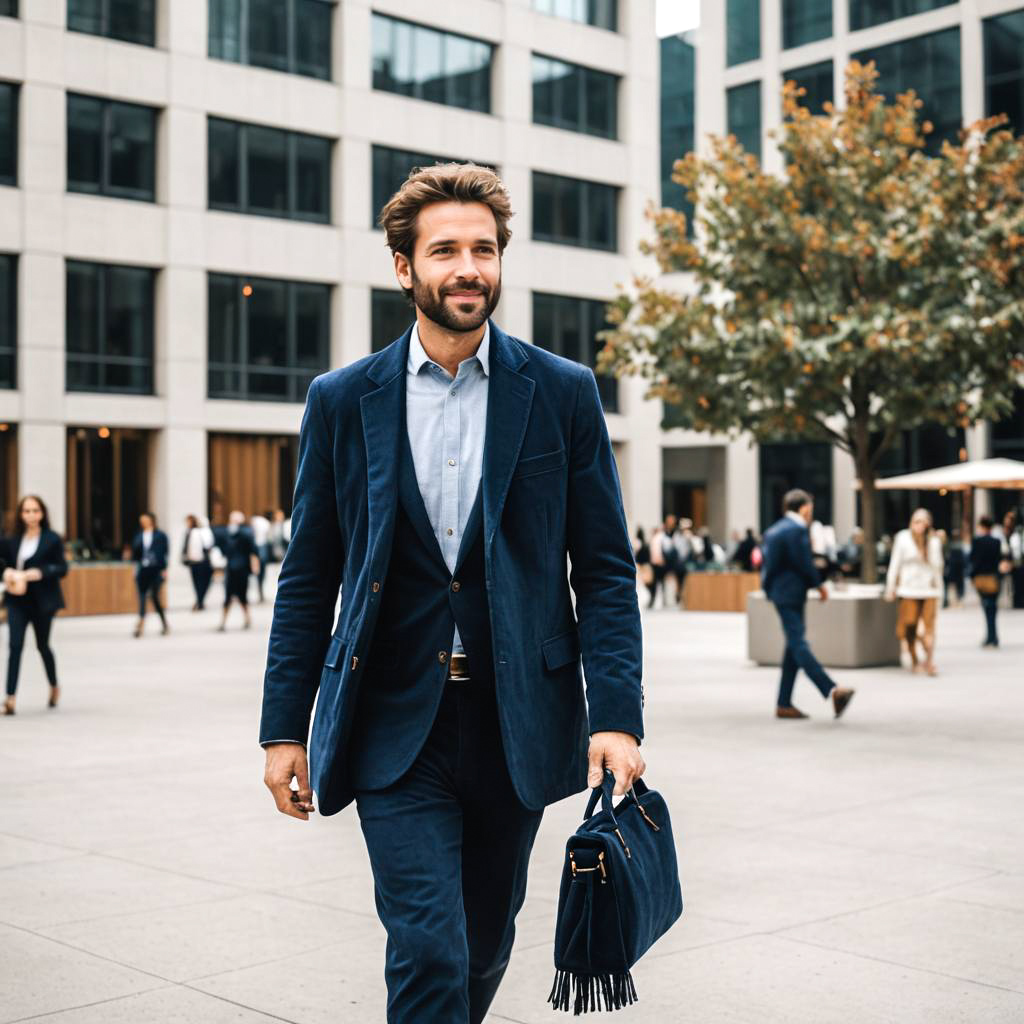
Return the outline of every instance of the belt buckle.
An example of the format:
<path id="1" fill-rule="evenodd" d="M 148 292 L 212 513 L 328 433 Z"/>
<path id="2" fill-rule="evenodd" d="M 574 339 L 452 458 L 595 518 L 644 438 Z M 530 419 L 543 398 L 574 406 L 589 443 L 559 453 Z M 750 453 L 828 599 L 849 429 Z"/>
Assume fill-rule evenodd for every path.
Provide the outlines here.
<path id="1" fill-rule="evenodd" d="M 468 674 L 468 659 L 466 655 L 452 654 L 449 658 L 449 667 L 448 678 L 453 681 L 460 682 L 469 681 L 470 677 Z"/>

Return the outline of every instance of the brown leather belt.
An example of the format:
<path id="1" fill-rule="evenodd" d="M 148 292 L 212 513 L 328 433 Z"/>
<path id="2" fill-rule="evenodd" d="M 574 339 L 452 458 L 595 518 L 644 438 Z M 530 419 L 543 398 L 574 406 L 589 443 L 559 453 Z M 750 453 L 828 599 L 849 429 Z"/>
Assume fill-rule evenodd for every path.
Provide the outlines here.
<path id="1" fill-rule="evenodd" d="M 449 656 L 448 662 L 449 668 L 447 677 L 449 680 L 463 682 L 469 681 L 468 657 L 464 654 L 453 654 Z"/>

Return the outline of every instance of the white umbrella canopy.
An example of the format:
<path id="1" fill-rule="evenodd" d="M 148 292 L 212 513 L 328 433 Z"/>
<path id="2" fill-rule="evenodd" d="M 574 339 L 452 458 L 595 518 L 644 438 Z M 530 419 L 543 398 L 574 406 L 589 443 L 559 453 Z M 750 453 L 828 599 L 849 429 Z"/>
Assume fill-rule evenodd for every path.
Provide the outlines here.
<path id="1" fill-rule="evenodd" d="M 934 490 L 965 491 L 977 488 L 986 489 L 1024 489 L 1024 462 L 1002 458 L 994 458 L 954 464 L 904 475 L 876 480 L 875 487 L 880 490 Z"/>

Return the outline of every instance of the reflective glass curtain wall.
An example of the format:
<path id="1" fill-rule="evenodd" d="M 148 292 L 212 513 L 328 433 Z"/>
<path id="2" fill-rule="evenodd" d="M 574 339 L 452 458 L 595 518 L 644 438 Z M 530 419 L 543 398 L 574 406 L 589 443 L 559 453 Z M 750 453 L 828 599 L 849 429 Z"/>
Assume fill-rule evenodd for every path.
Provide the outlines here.
<path id="1" fill-rule="evenodd" d="M 688 230 L 692 230 L 693 209 L 681 186 L 672 181 L 673 163 L 694 148 L 695 112 L 695 48 L 677 35 L 662 38 L 660 45 L 660 144 L 661 200 L 662 206 L 680 210 L 687 214 Z"/>
<path id="2" fill-rule="evenodd" d="M 17 387 L 16 361 L 17 345 L 17 255 L 0 253 L 0 388 L 13 389 Z"/>
<path id="3" fill-rule="evenodd" d="M 332 139 L 252 124 L 246 124 L 209 117 L 208 122 L 208 204 L 210 209 L 327 223 L 330 218 L 330 174 Z"/>
<path id="4" fill-rule="evenodd" d="M 214 58 L 328 80 L 331 76 L 332 18 L 334 5 L 332 0 L 208 0 L 208 55 Z"/>
<path id="5" fill-rule="evenodd" d="M 68 0 L 67 13 L 67 26 L 69 30 L 111 38 L 148 46 L 155 46 L 155 16 L 156 0 Z"/>
<path id="6" fill-rule="evenodd" d="M 605 344 L 596 335 L 607 327 L 606 303 L 577 297 L 533 292 L 533 340 L 539 347 L 592 368 L 596 366 L 598 354 Z M 604 412 L 619 412 L 618 393 L 618 380 L 613 376 L 596 375 L 597 385 Z"/>
<path id="7" fill-rule="evenodd" d="M 617 32 L 617 0 L 534 0 L 534 9 L 541 13 Z"/>
<path id="8" fill-rule="evenodd" d="M 330 286 L 323 284 L 217 274 L 208 274 L 208 398 L 297 402 L 304 401 L 312 379 L 329 368 Z"/>
<path id="9" fill-rule="evenodd" d="M 794 48 L 815 41 L 831 37 L 833 31 L 832 16 L 832 0 L 782 0 L 782 33 L 784 49 Z"/>
<path id="10" fill-rule="evenodd" d="M 824 114 L 824 103 L 834 101 L 834 88 L 833 65 L 830 60 L 816 64 L 788 70 L 783 75 L 783 81 L 793 81 L 806 92 L 799 100 L 801 105 L 809 110 L 812 115 Z"/>
<path id="11" fill-rule="evenodd" d="M 1005 113 L 1009 119 L 1008 127 L 1018 135 L 1024 134 L 1024 8 L 1017 11 L 985 20 L 984 26 L 985 91 L 986 117 Z"/>
<path id="12" fill-rule="evenodd" d="M 532 237 L 537 240 L 611 251 L 617 250 L 617 213 L 619 189 L 614 186 L 534 171 L 532 176 L 533 186 L 533 214 Z"/>
<path id="13" fill-rule="evenodd" d="M 533 122 L 611 139 L 617 137 L 617 115 L 618 79 L 615 75 L 548 57 L 534 53 L 532 61 L 533 95 Z"/>
<path id="14" fill-rule="evenodd" d="M 18 114 L 19 86 L 13 83 L 0 82 L 0 184 L 16 186 L 18 177 Z"/>
<path id="15" fill-rule="evenodd" d="M 727 89 L 727 131 L 736 137 L 746 151 L 761 159 L 761 113 L 760 80 Z"/>
<path id="16" fill-rule="evenodd" d="M 858 30 L 916 14 L 922 13 L 957 3 L 959 0 L 849 0 L 849 22 L 851 30 Z"/>
<path id="17" fill-rule="evenodd" d="M 155 199 L 155 156 L 156 112 L 154 108 L 68 93 L 67 99 L 67 190 L 153 202 Z"/>
<path id="18" fill-rule="evenodd" d="M 944 30 L 861 52 L 853 56 L 862 63 L 874 60 L 879 73 L 877 85 L 879 92 L 891 97 L 913 89 L 924 105 L 919 112 L 919 123 L 929 119 L 935 128 L 926 138 L 926 150 L 933 154 L 939 153 L 943 139 L 955 142 L 962 124 L 961 101 L 960 31 L 958 26 Z"/>
<path id="19" fill-rule="evenodd" d="M 489 114 L 491 106 L 491 71 L 494 48 L 490 43 L 377 14 L 372 15 L 372 84 L 375 89 Z"/>
<path id="20" fill-rule="evenodd" d="M 144 394 L 153 394 L 154 334 L 153 300 L 155 272 L 148 268 L 93 263 L 68 260 L 66 266 L 66 390 Z"/>
<path id="21" fill-rule="evenodd" d="M 726 0 L 726 62 L 728 66 L 758 59 L 760 55 L 760 0 Z"/>

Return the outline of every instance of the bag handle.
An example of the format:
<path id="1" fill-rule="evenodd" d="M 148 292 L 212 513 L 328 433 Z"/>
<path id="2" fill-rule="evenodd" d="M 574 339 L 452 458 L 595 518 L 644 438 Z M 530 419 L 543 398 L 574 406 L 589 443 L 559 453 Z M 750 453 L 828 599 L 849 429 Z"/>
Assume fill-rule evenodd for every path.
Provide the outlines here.
<path id="1" fill-rule="evenodd" d="M 615 781 L 614 775 L 610 770 L 605 769 L 601 785 L 592 789 L 583 820 L 589 819 L 595 811 L 599 798 L 602 805 L 602 810 L 608 814 L 614 826 L 618 827 L 613 808 L 613 792 Z"/>

